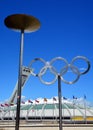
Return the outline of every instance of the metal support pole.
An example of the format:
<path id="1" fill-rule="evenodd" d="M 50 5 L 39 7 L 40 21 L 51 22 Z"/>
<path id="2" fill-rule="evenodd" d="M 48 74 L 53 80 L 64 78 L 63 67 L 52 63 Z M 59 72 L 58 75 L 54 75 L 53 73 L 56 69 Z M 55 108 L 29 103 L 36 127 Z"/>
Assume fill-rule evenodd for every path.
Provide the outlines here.
<path id="1" fill-rule="evenodd" d="M 24 31 L 21 31 L 21 35 L 20 48 L 19 61 L 19 70 L 18 79 L 18 83 L 17 96 L 17 103 L 16 116 L 16 121 L 15 130 L 19 130 L 20 116 L 20 110 L 21 98 L 21 94 L 22 80 L 22 71 L 23 57 L 23 52 L 24 38 Z"/>
<path id="2" fill-rule="evenodd" d="M 75 123 L 75 106 L 74 95 L 73 97 L 73 113 L 74 125 Z"/>
<path id="3" fill-rule="evenodd" d="M 86 96 L 84 94 L 84 103 L 85 115 L 84 119 L 86 124 L 87 124 L 87 121 L 86 116 L 87 118 L 86 113 Z"/>
<path id="4" fill-rule="evenodd" d="M 62 101 L 61 90 L 61 78 L 59 74 L 58 77 L 58 92 L 59 104 L 59 130 L 62 130 L 62 102 L 61 99 Z"/>

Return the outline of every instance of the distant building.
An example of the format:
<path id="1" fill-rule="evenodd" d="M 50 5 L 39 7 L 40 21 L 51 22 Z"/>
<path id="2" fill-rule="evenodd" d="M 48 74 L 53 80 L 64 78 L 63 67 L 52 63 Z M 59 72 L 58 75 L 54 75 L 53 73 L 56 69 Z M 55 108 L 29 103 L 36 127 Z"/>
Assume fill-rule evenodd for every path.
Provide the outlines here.
<path id="1" fill-rule="evenodd" d="M 45 98 L 41 98 L 34 100 L 29 100 L 23 103 L 22 101 L 21 106 L 20 118 L 24 120 L 42 120 L 40 121 L 47 120 L 52 120 L 57 121 L 59 118 L 59 109 L 58 98 L 56 97 L 54 97 L 50 99 Z M 62 101 L 62 119 L 65 124 L 65 122 L 70 123 L 82 123 L 86 122 L 89 123 L 93 123 L 93 107 L 89 107 L 85 102 L 79 102 L 79 100 L 77 99 L 68 100 L 67 98 L 63 98 Z M 16 103 L 15 105 L 5 106 L 4 107 L 0 106 L 0 120 L 15 120 L 16 112 Z"/>

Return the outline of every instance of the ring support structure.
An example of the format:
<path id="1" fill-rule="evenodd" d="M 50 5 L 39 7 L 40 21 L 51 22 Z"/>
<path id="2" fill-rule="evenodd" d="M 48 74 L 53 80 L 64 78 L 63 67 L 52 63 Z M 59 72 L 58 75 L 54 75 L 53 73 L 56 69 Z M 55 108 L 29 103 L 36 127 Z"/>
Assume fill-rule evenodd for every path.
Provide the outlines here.
<path id="1" fill-rule="evenodd" d="M 63 129 L 62 124 L 62 99 L 61 101 L 62 97 L 61 86 L 61 81 L 67 84 L 73 84 L 79 80 L 80 76 L 85 74 L 89 71 L 90 67 L 90 63 L 88 59 L 86 57 L 82 56 L 78 56 L 74 58 L 73 58 L 70 64 L 69 64 L 67 60 L 61 57 L 57 57 L 52 59 L 49 63 L 49 61 L 46 62 L 44 59 L 40 58 L 36 58 L 30 62 L 29 69 L 30 67 L 33 71 L 30 73 L 34 76 L 40 77 L 39 78 L 40 80 L 43 84 L 50 85 L 54 83 L 55 83 L 56 80 L 58 80 L 58 92 L 59 108 L 59 130 L 62 130 Z M 81 73 L 77 66 L 74 65 L 75 62 L 79 60 L 81 60 L 85 61 L 86 65 L 87 63 L 87 68 L 82 72 Z M 71 68 L 69 69 L 73 72 L 72 73 L 76 75 L 76 78 L 75 79 L 71 81 L 65 80 L 65 78 L 63 76 L 68 72 L 69 68 Z M 55 75 L 54 80 L 50 81 L 50 82 L 43 80 L 42 76 L 43 77 L 46 74 L 47 70 L 50 70 L 50 73 Z M 39 61 L 43 63 L 44 65 L 39 71 L 39 72 L 37 73 L 33 72 L 36 70 L 34 69 L 36 68 L 32 68 L 32 67 L 35 62 L 36 62 Z M 61 67 L 59 73 L 58 71 L 54 66 L 53 64 L 58 61 L 59 61 L 59 60 L 65 64 Z"/>
<path id="2" fill-rule="evenodd" d="M 31 72 L 32 75 L 35 76 L 39 77 L 40 81 L 45 84 L 47 85 L 51 85 L 52 84 L 57 80 L 59 74 L 62 81 L 63 82 L 67 84 L 75 84 L 73 83 L 77 82 L 81 75 L 83 75 L 87 73 L 90 69 L 90 63 L 88 59 L 86 57 L 82 56 L 77 56 L 73 58 L 70 64 L 69 64 L 67 60 L 61 57 L 59 57 L 53 58 L 50 62 L 48 61 L 43 60 L 45 59 L 40 58 L 36 58 L 30 62 L 29 67 L 30 68 L 34 70 L 34 71 Z M 81 60 L 85 62 L 87 66 L 87 68 L 85 68 L 83 72 L 80 72 L 79 68 L 73 64 L 79 60 Z M 76 75 L 76 78 L 72 81 L 68 81 L 64 79 L 66 78 L 62 77 L 67 73 L 69 69 L 73 72 L 72 73 Z M 55 75 L 54 79 L 52 81 L 48 82 L 43 80 L 42 76 L 44 76 L 46 74 L 47 70 L 50 70 L 50 73 Z M 40 72 L 36 73 L 34 72 L 35 70 L 36 69 L 32 67 L 35 62 L 36 62 L 39 61 L 43 63 L 45 65 L 38 71 Z M 60 69 L 60 72 L 58 72 L 56 68 L 53 66 L 54 62 L 57 62 L 59 60 L 63 62 L 64 62 L 64 67 L 63 65 Z"/>

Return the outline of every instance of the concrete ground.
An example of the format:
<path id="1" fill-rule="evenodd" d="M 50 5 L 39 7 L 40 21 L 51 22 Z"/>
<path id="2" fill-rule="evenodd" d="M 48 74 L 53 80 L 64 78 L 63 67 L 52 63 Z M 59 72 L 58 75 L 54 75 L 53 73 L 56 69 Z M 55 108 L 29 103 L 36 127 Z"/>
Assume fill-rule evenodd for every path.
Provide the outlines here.
<path id="1" fill-rule="evenodd" d="M 55 123 L 55 124 L 51 122 L 52 123 L 34 123 L 28 122 L 30 123 L 23 122 L 21 123 L 20 124 L 19 130 L 61 130 L 59 128 L 59 124 Z M 93 130 L 93 124 L 63 124 L 62 126 L 62 130 Z M 0 122 L 0 130 L 15 130 L 15 122 Z"/>

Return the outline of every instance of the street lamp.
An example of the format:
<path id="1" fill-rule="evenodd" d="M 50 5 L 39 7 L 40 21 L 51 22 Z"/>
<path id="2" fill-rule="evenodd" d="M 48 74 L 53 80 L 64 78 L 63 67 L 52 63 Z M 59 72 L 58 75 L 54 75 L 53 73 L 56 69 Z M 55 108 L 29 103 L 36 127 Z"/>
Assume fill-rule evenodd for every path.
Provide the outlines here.
<path id="1" fill-rule="evenodd" d="M 40 24 L 39 20 L 32 16 L 23 14 L 15 14 L 11 15 L 7 17 L 6 17 L 4 22 L 7 27 L 11 29 L 16 30 L 20 32 L 21 32 L 21 36 L 20 47 L 19 62 L 19 67 L 18 82 L 17 97 L 17 104 L 16 117 L 16 121 L 15 130 L 19 130 L 20 116 L 20 109 L 21 97 L 22 81 L 22 74 L 23 58 L 23 54 L 24 38 L 24 33 L 27 32 L 33 32 L 39 29 L 40 28 Z"/>

